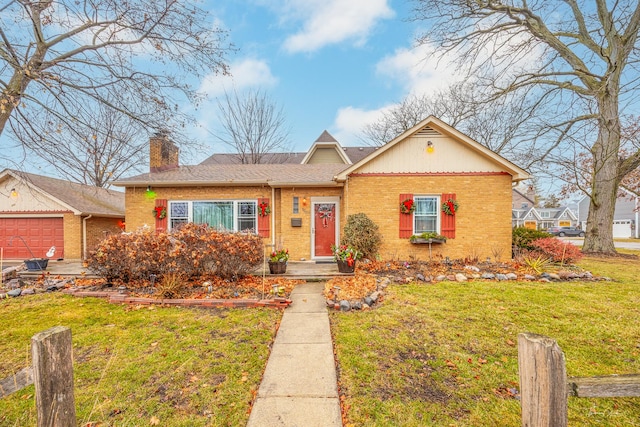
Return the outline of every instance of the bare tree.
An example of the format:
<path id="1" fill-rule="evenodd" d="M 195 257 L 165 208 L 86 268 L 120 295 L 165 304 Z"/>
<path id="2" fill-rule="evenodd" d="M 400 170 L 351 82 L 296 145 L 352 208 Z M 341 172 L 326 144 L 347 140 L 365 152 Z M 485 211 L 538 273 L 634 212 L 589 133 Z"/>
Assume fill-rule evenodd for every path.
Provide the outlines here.
<path id="1" fill-rule="evenodd" d="M 148 129 L 166 128 L 182 114 L 176 105 L 183 100 L 198 101 L 197 93 L 188 82 L 210 73 L 228 73 L 224 58 L 229 48 L 223 45 L 226 33 L 217 29 L 205 11 L 193 6 L 192 2 L 173 0 L 164 1 L 68 0 L 52 1 L 8 0 L 0 3 L 0 136 L 8 123 L 16 136 L 24 142 L 29 139 L 44 140 L 49 137 L 44 131 L 50 127 L 40 122 L 47 119 L 47 124 L 72 130 L 76 124 L 75 114 L 90 105 L 98 105 L 129 117 Z"/>
<path id="2" fill-rule="evenodd" d="M 71 181 L 103 188 L 108 188 L 112 182 L 131 172 L 142 172 L 141 168 L 145 163 L 148 147 L 147 133 L 144 128 L 138 121 L 117 112 L 103 105 L 99 104 L 75 113 L 73 127 L 66 127 L 64 123 L 46 120 L 31 124 L 32 127 L 43 126 L 36 132 L 44 137 L 40 139 L 30 139 L 19 134 L 19 139 L 25 140 L 25 146 L 51 168 L 55 169 L 59 175 Z"/>
<path id="3" fill-rule="evenodd" d="M 615 253 L 612 228 L 616 192 L 622 178 L 640 165 L 640 150 L 625 158 L 619 158 L 621 125 L 620 120 L 621 103 L 633 103 L 638 97 L 638 34 L 640 27 L 640 2 L 595 0 L 592 4 L 576 0 L 553 1 L 549 0 L 512 1 L 480 0 L 471 2 L 467 0 L 414 0 L 416 4 L 416 20 L 425 20 L 431 25 L 418 42 L 438 44 L 444 52 L 457 52 L 461 65 L 472 75 L 483 77 L 489 69 L 493 75 L 483 81 L 494 90 L 492 99 L 521 90 L 536 91 L 540 103 L 557 106 L 557 119 L 548 123 L 541 133 L 548 137 L 555 131 L 555 137 L 545 149 L 548 153 L 570 141 L 568 135 L 585 120 L 594 123 L 597 131 L 589 146 L 593 161 L 591 187 L 589 193 L 591 199 L 583 251 L 610 254 Z"/>
<path id="4" fill-rule="evenodd" d="M 234 91 L 232 95 L 225 91 L 224 98 L 218 100 L 219 115 L 223 132 L 215 135 L 218 140 L 234 150 L 237 154 L 242 164 L 260 164 L 265 153 L 277 151 L 284 151 L 288 148 L 289 140 L 289 131 L 282 108 L 269 98 L 267 94 L 259 90 L 249 90 L 243 96 Z"/>

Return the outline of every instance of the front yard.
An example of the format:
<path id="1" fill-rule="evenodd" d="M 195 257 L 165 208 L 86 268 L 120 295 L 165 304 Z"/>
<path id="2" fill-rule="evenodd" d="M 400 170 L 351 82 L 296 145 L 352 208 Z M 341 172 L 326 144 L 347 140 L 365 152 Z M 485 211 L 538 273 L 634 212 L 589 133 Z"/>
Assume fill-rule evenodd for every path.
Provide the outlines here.
<path id="1" fill-rule="evenodd" d="M 461 283 L 447 282 L 390 286 L 381 308 L 367 312 L 331 313 L 330 317 L 339 369 L 340 390 L 342 394 L 345 425 L 387 426 L 391 425 L 414 426 L 520 426 L 520 406 L 518 390 L 517 335 L 522 332 L 533 332 L 555 338 L 566 355 L 568 376 L 577 376 L 640 373 L 640 280 L 640 267 L 637 259 L 585 260 L 580 265 L 596 274 L 612 277 L 613 281 L 581 282 L 497 282 L 485 281 Z M 640 398 L 590 399 L 569 398 L 569 425 L 640 425 Z"/>
<path id="2" fill-rule="evenodd" d="M 259 385 L 282 311 L 271 309 L 191 309 L 123 306 L 112 304 L 97 298 L 76 298 L 56 293 L 35 295 L 0 301 L 0 380 L 30 364 L 30 340 L 34 334 L 59 324 L 72 328 L 76 411 L 79 426 L 133 426 L 150 425 L 173 426 L 237 426 L 246 424 L 253 399 Z M 33 385 L 0 400 L 0 426 L 36 426 Z"/>

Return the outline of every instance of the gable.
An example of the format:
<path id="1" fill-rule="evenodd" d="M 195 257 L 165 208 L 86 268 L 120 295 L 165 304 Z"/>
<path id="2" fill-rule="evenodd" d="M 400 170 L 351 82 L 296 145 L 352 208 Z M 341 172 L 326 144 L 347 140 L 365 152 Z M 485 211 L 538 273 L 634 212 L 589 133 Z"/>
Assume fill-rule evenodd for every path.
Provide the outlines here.
<path id="1" fill-rule="evenodd" d="M 528 180 L 529 176 L 527 172 L 438 119 L 430 116 L 411 129 L 400 135 L 339 175 L 338 179 L 344 179 L 351 174 L 397 174 L 402 173 L 413 174 L 468 174 L 483 173 L 512 175 L 512 181 Z"/>
<path id="2" fill-rule="evenodd" d="M 344 159 L 339 154 L 336 147 L 317 147 L 311 155 L 306 161 L 306 164 L 311 164 L 334 163 L 332 164 L 341 163 L 345 163 Z"/>
<path id="3" fill-rule="evenodd" d="M 6 175 L 4 179 L 0 183 L 0 191 L 9 195 L 13 189 L 16 191 L 17 197 L 8 197 L 9 202 L 2 204 L 1 210 L 3 213 L 12 212 L 19 212 L 23 213 L 28 212 L 59 211 L 68 211 L 69 207 L 62 204 L 56 201 L 47 195 L 10 175 Z"/>

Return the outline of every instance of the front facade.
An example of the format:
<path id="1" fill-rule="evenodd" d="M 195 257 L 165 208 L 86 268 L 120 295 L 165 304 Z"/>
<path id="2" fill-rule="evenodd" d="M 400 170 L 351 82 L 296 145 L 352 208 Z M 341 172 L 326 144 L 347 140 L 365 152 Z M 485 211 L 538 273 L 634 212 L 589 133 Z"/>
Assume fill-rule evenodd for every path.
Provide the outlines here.
<path id="1" fill-rule="evenodd" d="M 44 258 L 51 248 L 55 247 L 52 259 L 84 259 L 89 251 L 108 234 L 121 232 L 124 226 L 124 194 L 118 192 L 70 182 L 58 179 L 7 169 L 0 173 L 0 198 L 5 200 L 0 204 L 0 245 L 3 259 L 23 260 L 33 258 Z"/>
<path id="2" fill-rule="evenodd" d="M 364 213 L 379 226 L 384 239 L 380 254 L 381 259 L 425 259 L 438 256 L 454 258 L 509 256 L 511 248 L 511 193 L 513 183 L 529 178 L 526 172 L 434 117 L 429 117 L 382 147 L 365 150 L 354 149 L 352 156 L 327 133 L 323 133 L 299 163 L 273 164 L 232 164 L 205 161 L 202 165 L 160 168 L 164 142 L 156 139 L 150 140 L 150 173 L 122 180 L 115 184 L 126 188 L 127 232 L 144 226 L 167 230 L 189 221 L 207 223 L 221 229 L 237 231 L 252 230 L 263 237 L 267 248 L 288 248 L 292 260 L 332 260 L 331 244 L 339 244 L 346 218 L 351 214 Z M 448 238 L 446 244 L 422 245 L 412 243 L 410 237 L 424 232 L 435 232 Z M 413 210 L 403 213 L 400 205 L 409 200 L 415 205 Z M 443 211 L 443 205 L 459 207 L 449 214 Z"/>

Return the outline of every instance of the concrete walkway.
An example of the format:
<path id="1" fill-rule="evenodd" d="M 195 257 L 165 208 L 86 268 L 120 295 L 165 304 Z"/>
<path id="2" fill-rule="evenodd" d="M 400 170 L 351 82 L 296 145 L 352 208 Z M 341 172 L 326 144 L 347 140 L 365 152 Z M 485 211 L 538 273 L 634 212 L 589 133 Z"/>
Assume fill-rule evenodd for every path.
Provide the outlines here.
<path id="1" fill-rule="evenodd" d="M 327 427 L 342 426 L 341 415 L 333 350 L 325 298 L 322 294 L 324 282 L 315 282 L 296 286 L 291 295 L 293 303 L 285 310 L 247 426 L 256 427 L 286 426 L 291 427 Z"/>

